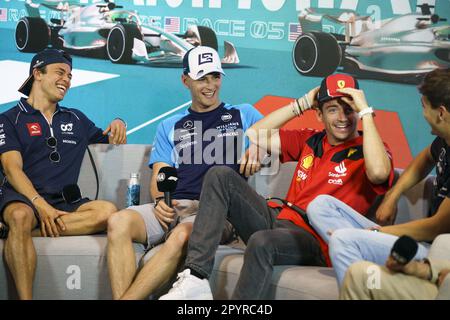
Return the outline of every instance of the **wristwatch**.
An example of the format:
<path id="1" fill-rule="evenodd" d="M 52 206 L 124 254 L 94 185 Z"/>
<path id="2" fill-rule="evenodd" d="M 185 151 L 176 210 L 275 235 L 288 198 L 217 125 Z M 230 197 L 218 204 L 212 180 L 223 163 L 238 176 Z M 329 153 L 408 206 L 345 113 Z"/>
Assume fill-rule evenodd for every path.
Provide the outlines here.
<path id="1" fill-rule="evenodd" d="M 358 113 L 359 118 L 362 119 L 363 116 L 369 114 L 373 114 L 374 112 L 373 108 L 371 107 L 369 107 L 364 109 Z"/>

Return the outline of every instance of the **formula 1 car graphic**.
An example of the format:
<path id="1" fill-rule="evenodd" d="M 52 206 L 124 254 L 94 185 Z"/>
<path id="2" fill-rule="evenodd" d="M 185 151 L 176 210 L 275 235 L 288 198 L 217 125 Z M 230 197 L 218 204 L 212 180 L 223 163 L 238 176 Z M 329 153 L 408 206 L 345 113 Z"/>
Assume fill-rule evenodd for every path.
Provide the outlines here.
<path id="1" fill-rule="evenodd" d="M 344 72 L 390 81 L 413 82 L 420 81 L 421 75 L 439 67 L 450 67 L 450 27 L 445 19 L 431 13 L 433 6 L 422 4 L 417 7 L 421 7 L 421 13 L 412 13 L 392 18 L 384 22 L 377 29 L 370 16 L 359 16 L 355 11 L 339 9 L 318 9 L 308 8 L 299 13 L 299 21 L 302 29 L 302 33 L 295 42 L 292 54 L 294 66 L 301 75 L 314 76 L 324 76 L 332 73 L 340 66 Z"/>
<path id="2" fill-rule="evenodd" d="M 15 36 L 16 46 L 19 51 L 26 52 L 37 52 L 49 46 L 64 49 L 71 53 L 80 55 L 107 58 L 114 63 L 122 63 L 129 64 L 137 62 L 162 65 L 167 64 L 180 64 L 186 51 L 196 46 L 203 45 L 218 49 L 217 37 L 213 30 L 204 26 L 191 25 L 184 34 L 176 34 L 167 32 L 161 28 L 150 25 L 143 25 L 137 12 L 125 10 L 111 0 L 107 0 L 103 3 L 88 5 L 84 6 L 73 0 L 65 1 L 50 0 L 36 1 L 27 0 L 25 4 L 28 16 L 19 20 L 16 27 Z M 234 64 L 239 63 L 239 57 L 233 44 L 224 40 L 224 57 L 221 61 L 227 64 Z M 50 19 L 50 24 L 41 18 L 39 10 L 40 6 L 61 12 L 61 19 Z"/>

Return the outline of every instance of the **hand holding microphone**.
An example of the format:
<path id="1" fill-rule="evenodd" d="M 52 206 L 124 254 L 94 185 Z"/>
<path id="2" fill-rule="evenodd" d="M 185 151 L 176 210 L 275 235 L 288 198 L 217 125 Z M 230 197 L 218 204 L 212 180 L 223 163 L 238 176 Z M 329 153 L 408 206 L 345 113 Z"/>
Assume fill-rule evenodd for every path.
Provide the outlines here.
<path id="1" fill-rule="evenodd" d="M 412 260 L 418 252 L 418 243 L 412 238 L 408 236 L 404 235 L 397 240 L 392 247 L 391 254 L 386 262 L 386 267 L 390 270 L 394 272 L 401 272 L 421 279 L 428 280 L 432 280 L 432 272 L 431 267 L 429 263 L 426 259 L 421 261 Z"/>
<path id="2" fill-rule="evenodd" d="M 160 170 L 157 176 L 157 185 L 158 191 L 164 193 L 164 198 L 165 202 L 168 206 L 172 208 L 172 202 L 171 193 L 175 191 L 177 186 L 178 179 L 177 174 L 177 170 L 172 167 L 164 167 L 160 169 Z"/>
<path id="3" fill-rule="evenodd" d="M 403 235 L 395 242 L 391 250 L 391 253 L 386 262 L 386 267 L 392 271 L 408 273 L 409 275 L 408 268 L 412 265 L 408 265 L 410 261 L 414 258 L 418 250 L 418 245 L 416 241 L 412 238 L 408 236 Z"/>
<path id="4" fill-rule="evenodd" d="M 164 193 L 164 201 L 160 201 L 155 204 L 155 210 L 156 216 L 159 221 L 164 228 L 169 230 L 175 225 L 175 221 L 174 216 L 175 212 L 173 208 L 172 194 L 176 189 L 178 180 L 177 173 L 176 169 L 172 167 L 164 167 L 159 170 L 156 180 L 157 180 L 157 187 L 158 191 Z"/>

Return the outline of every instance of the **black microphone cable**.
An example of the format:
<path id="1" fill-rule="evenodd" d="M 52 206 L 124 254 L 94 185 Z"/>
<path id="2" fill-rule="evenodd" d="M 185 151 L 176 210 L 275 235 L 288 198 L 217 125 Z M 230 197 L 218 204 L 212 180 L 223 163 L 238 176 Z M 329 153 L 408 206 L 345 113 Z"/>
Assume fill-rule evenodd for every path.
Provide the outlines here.
<path id="1" fill-rule="evenodd" d="M 306 212 L 294 204 L 284 199 L 276 197 L 270 197 L 266 199 L 267 201 L 272 200 L 272 199 L 281 201 L 282 203 L 293 210 L 300 215 L 305 222 L 306 223 L 312 228 L 312 226 L 310 225 L 308 217 Z"/>

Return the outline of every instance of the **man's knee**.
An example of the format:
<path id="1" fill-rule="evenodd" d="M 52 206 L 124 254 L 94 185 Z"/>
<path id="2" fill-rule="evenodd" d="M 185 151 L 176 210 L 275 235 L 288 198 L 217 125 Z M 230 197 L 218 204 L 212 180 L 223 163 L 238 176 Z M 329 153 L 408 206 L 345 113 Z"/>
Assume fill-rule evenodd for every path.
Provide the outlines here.
<path id="1" fill-rule="evenodd" d="M 112 202 L 106 201 L 100 201 L 100 210 L 106 214 L 110 215 L 109 216 L 118 211 L 117 207 Z"/>
<path id="2" fill-rule="evenodd" d="M 188 242 L 190 235 L 192 231 L 193 224 L 191 223 L 182 223 L 178 225 L 177 225 L 170 235 L 165 244 L 168 249 L 174 252 L 179 252 L 180 250 L 184 250 Z"/>
<path id="3" fill-rule="evenodd" d="M 273 254 L 274 248 L 273 244 L 274 242 L 270 236 L 268 235 L 267 230 L 261 230 L 254 233 L 249 239 L 246 249 L 246 255 L 256 255 L 260 256 L 262 255 L 270 257 Z"/>
<path id="4" fill-rule="evenodd" d="M 107 230 L 108 238 L 112 240 L 118 238 L 131 237 L 131 231 L 132 219 L 131 215 L 126 211 L 128 210 L 123 210 L 110 215 L 107 221 Z"/>
<path id="5" fill-rule="evenodd" d="M 229 167 L 225 166 L 215 166 L 211 168 L 210 168 L 205 176 L 204 181 L 207 182 L 211 182 L 215 184 L 216 184 L 218 180 L 219 182 L 224 181 L 232 175 L 235 174 L 235 171 Z"/>
<path id="6" fill-rule="evenodd" d="M 22 229 L 31 231 L 32 227 L 35 222 L 34 213 L 32 209 L 28 206 L 24 204 L 14 204 L 13 206 L 7 207 L 4 213 L 4 218 L 6 223 L 10 229 L 14 230 L 14 229 L 18 230 Z"/>
<path id="7" fill-rule="evenodd" d="M 335 198 L 331 196 L 327 195 L 319 195 L 312 201 L 311 201 L 307 207 L 307 210 L 308 214 L 313 213 L 311 216 L 312 217 L 316 215 L 320 215 L 321 213 L 325 213 L 329 214 L 329 210 L 326 209 L 331 208 L 331 204 L 335 201 Z"/>
<path id="8" fill-rule="evenodd" d="M 108 201 L 98 200 L 96 202 L 96 207 L 95 212 L 96 210 L 95 219 L 96 219 L 98 223 L 102 223 L 106 222 L 110 218 L 113 213 L 117 212 L 117 207 L 112 203 Z"/>
<path id="9" fill-rule="evenodd" d="M 352 229 L 338 229 L 333 232 L 330 238 L 329 245 L 329 251 L 330 255 L 332 258 L 340 254 L 342 250 L 349 246 L 352 240 L 352 236 L 356 230 Z"/>

